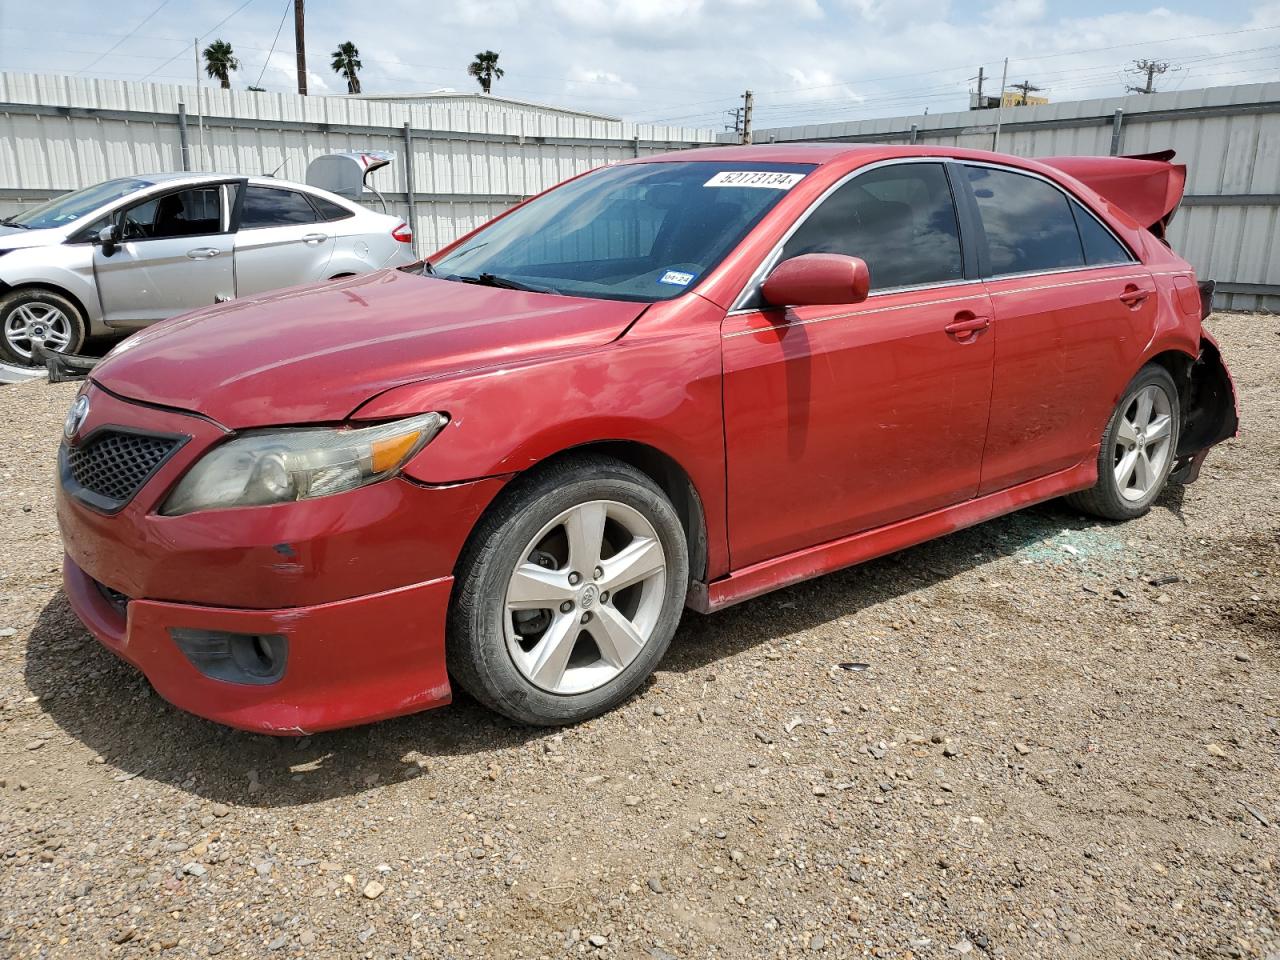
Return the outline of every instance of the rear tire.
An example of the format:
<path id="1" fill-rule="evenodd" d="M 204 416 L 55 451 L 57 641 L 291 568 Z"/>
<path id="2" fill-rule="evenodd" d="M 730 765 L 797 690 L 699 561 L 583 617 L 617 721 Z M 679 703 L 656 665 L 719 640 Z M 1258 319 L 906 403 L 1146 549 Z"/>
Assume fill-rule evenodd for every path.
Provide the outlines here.
<path id="1" fill-rule="evenodd" d="M 82 349 L 87 333 L 86 322 L 78 306 L 65 296 L 48 288 L 25 287 L 10 291 L 0 298 L 0 361 L 18 366 L 33 367 L 37 365 L 31 354 L 32 342 L 40 342 L 48 351 L 73 354 Z"/>
<path id="2" fill-rule="evenodd" d="M 606 712 L 630 697 L 661 661 L 679 622 L 688 588 L 687 544 L 679 518 L 669 499 L 647 475 L 622 461 L 600 456 L 581 456 L 553 464 L 515 482 L 476 527 L 459 563 L 448 623 L 447 658 L 450 675 L 479 702 L 521 723 L 550 726 L 576 723 Z"/>
<path id="3" fill-rule="evenodd" d="M 1147 365 L 1128 385 L 1103 435 L 1098 457 L 1098 480 L 1091 489 L 1066 496 L 1067 503 L 1083 512 L 1111 520 L 1129 520 L 1144 515 L 1163 490 L 1175 461 L 1180 429 L 1180 412 L 1178 392 L 1171 375 L 1160 365 Z"/>

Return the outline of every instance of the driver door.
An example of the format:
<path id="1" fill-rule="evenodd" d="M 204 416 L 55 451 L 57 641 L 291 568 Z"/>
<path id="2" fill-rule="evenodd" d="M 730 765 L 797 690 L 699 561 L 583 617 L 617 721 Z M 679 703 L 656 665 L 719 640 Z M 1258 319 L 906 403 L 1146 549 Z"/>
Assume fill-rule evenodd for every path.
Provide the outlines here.
<path id="1" fill-rule="evenodd" d="M 993 381 L 993 330 L 963 330 L 991 317 L 991 303 L 971 257 L 965 258 L 949 178 L 942 163 L 909 162 L 876 167 L 845 182 L 819 204 L 784 245 L 778 262 L 804 253 L 827 252 L 862 257 L 870 268 L 871 294 L 863 303 L 780 309 L 755 299 L 727 316 L 722 330 L 731 563 L 735 569 L 968 500 L 977 494 Z"/>
<path id="2" fill-rule="evenodd" d="M 121 242 L 108 256 L 100 244 L 94 248 L 94 271 L 106 324 L 119 328 L 135 328 L 234 296 L 232 237 L 229 232 L 225 185 L 203 184 L 157 195 L 130 206 L 115 216 Z"/>

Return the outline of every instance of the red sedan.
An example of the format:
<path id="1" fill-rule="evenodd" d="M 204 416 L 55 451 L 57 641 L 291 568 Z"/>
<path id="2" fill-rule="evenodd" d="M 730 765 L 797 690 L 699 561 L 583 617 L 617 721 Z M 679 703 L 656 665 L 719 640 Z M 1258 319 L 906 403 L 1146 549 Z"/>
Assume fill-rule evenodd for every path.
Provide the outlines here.
<path id="1" fill-rule="evenodd" d="M 911 146 L 780 145 L 681 152 L 597 169 L 517 206 L 419 265 L 222 304 L 160 324 L 117 348 L 95 371 L 68 415 L 59 466 L 58 513 L 66 550 L 65 586 L 77 614 L 100 641 L 143 671 L 160 694 L 183 709 L 247 730 L 302 734 L 448 704 L 453 681 L 493 708 L 524 723 L 567 724 L 601 713 L 626 699 L 662 659 L 686 605 L 703 613 L 1054 497 L 1113 521 L 1143 515 L 1168 482 L 1191 482 L 1209 448 L 1237 431 L 1233 385 L 1203 326 L 1209 294 L 1163 238 L 1186 175 L 1166 157 L 1026 159 L 975 151 Z"/>

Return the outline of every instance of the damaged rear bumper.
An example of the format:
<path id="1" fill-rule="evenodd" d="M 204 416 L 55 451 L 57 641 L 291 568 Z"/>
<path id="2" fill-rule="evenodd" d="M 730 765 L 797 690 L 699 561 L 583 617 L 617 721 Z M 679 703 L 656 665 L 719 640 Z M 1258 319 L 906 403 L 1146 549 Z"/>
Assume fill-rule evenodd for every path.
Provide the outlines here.
<path id="1" fill-rule="evenodd" d="M 1207 332 L 1202 332 L 1200 354 L 1188 370 L 1188 386 L 1184 398 L 1181 429 L 1175 463 L 1170 479 L 1174 483 L 1186 484 L 1196 481 L 1205 458 L 1212 447 L 1239 434 L 1239 404 L 1237 392 L 1216 340 Z M 1207 290 L 1207 298 L 1212 298 L 1212 286 Z M 1206 292 L 1202 283 L 1202 298 Z"/>

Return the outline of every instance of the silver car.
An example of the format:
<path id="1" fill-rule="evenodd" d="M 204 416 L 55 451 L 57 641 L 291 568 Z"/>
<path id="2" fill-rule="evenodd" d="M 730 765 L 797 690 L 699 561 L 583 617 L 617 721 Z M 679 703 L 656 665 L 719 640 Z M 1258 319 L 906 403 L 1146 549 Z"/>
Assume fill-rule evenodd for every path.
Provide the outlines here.
<path id="1" fill-rule="evenodd" d="M 414 258 L 410 228 L 397 217 L 380 214 L 315 187 L 262 177 L 186 173 L 145 175 L 108 181 L 59 197 L 0 222 L 0 362 L 31 366 L 33 343 L 52 351 L 78 353 L 87 337 L 125 333 L 173 315 L 229 299 L 285 287 L 410 263 Z"/>

